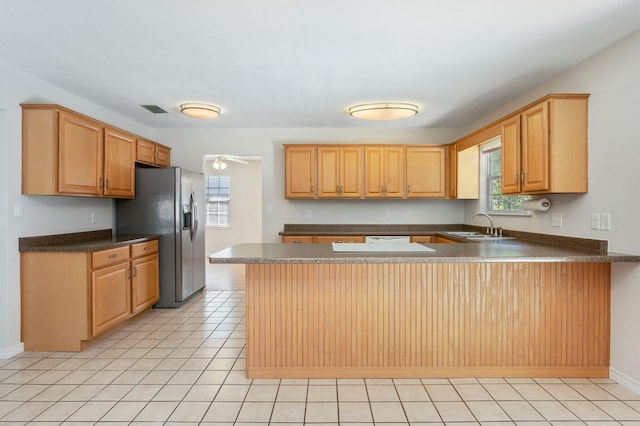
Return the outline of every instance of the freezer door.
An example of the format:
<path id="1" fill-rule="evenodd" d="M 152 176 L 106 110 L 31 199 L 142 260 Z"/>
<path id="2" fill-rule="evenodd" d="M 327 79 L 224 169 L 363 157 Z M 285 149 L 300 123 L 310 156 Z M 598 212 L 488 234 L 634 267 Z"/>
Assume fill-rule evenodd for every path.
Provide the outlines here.
<path id="1" fill-rule="evenodd" d="M 180 193 L 181 229 L 180 233 L 181 249 L 181 277 L 180 284 L 176 289 L 176 301 L 181 302 L 205 286 L 205 253 L 203 221 L 204 178 L 202 174 L 181 169 Z"/>

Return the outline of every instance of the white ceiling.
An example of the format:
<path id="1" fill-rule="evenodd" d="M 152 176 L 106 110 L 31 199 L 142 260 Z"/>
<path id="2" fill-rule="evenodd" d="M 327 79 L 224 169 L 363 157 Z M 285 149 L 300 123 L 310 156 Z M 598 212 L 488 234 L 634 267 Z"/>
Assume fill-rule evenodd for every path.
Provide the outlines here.
<path id="1" fill-rule="evenodd" d="M 640 0 L 194 0 L 0 0 L 0 61 L 151 127 L 255 128 L 260 127 L 463 127 L 640 28 Z M 349 105 L 375 101 L 400 101 L 416 103 L 422 110 L 417 116 L 393 122 L 365 122 L 349 117 L 344 111 Z M 188 101 L 208 102 L 222 107 L 222 117 L 209 122 L 182 116 L 177 110 L 178 104 Z M 155 103 L 170 113 L 155 116 L 138 105 Z"/>

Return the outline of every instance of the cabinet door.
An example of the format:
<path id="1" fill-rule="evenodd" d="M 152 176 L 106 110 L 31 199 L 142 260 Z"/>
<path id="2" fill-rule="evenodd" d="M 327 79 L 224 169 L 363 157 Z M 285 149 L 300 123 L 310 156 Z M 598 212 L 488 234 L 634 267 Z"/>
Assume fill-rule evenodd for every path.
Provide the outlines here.
<path id="1" fill-rule="evenodd" d="M 316 147 L 312 145 L 308 146 L 291 146 L 285 147 L 285 198 L 313 198 L 315 194 L 316 176 Z"/>
<path id="2" fill-rule="evenodd" d="M 363 150 L 361 146 L 355 146 L 351 147 L 342 147 L 339 151 L 339 157 L 340 161 L 339 174 L 340 196 L 343 198 L 361 198 L 363 194 L 363 168 L 362 152 Z"/>
<path id="3" fill-rule="evenodd" d="M 58 158 L 59 162 L 58 175 L 58 192 L 62 194 L 102 195 L 103 177 L 103 131 L 100 123 L 63 111 L 59 115 L 59 145 Z"/>
<path id="4" fill-rule="evenodd" d="M 384 184 L 384 149 L 381 145 L 380 147 L 364 147 L 364 196 L 374 198 L 383 196 Z"/>
<path id="5" fill-rule="evenodd" d="M 406 152 L 406 156 L 407 198 L 445 198 L 445 147 L 407 147 Z"/>
<path id="6" fill-rule="evenodd" d="M 129 318 L 131 310 L 131 290 L 129 276 L 129 262 L 125 262 L 116 265 L 92 271 L 92 291 L 91 295 L 92 307 L 91 315 L 92 321 L 92 335 L 96 336 Z"/>
<path id="7" fill-rule="evenodd" d="M 155 164 L 155 160 L 156 144 L 150 141 L 142 139 L 137 139 L 136 144 L 136 161 L 151 165 Z"/>
<path id="8" fill-rule="evenodd" d="M 339 181 L 340 173 L 339 169 L 340 165 L 339 160 L 339 147 L 317 147 L 317 170 L 318 174 L 317 189 L 317 194 L 318 198 L 334 198 L 340 196 L 340 185 Z"/>
<path id="9" fill-rule="evenodd" d="M 405 194 L 405 174 L 404 147 L 400 146 L 395 146 L 391 147 L 385 147 L 384 152 L 384 197 L 402 198 Z"/>
<path id="10" fill-rule="evenodd" d="M 449 145 L 449 198 L 457 198 L 457 189 L 458 175 L 457 164 L 458 154 L 457 149 L 458 147 L 456 143 Z"/>
<path id="11" fill-rule="evenodd" d="M 136 139 L 133 135 L 109 128 L 105 128 L 104 143 L 104 195 L 113 197 L 134 198 L 135 167 L 134 167 L 136 148 Z"/>
<path id="12" fill-rule="evenodd" d="M 162 145 L 156 144 L 155 151 L 156 149 L 155 156 L 155 162 L 157 166 L 162 167 L 169 167 L 170 163 L 170 157 L 171 149 L 167 147 Z"/>
<path id="13" fill-rule="evenodd" d="M 132 276 L 132 314 L 136 314 L 150 307 L 159 300 L 159 291 L 158 254 L 151 255 L 135 259 L 131 262 Z"/>
<path id="14" fill-rule="evenodd" d="M 549 172 L 549 119 L 548 102 L 544 102 L 520 114 L 521 116 L 521 125 L 522 163 L 521 167 L 522 179 L 522 192 L 529 192 L 546 191 L 550 189 Z"/>
<path id="15" fill-rule="evenodd" d="M 520 178 L 521 174 L 520 165 L 520 116 L 517 115 L 501 123 L 501 155 L 502 159 L 501 172 L 501 192 L 504 194 L 520 193 Z"/>
<path id="16" fill-rule="evenodd" d="M 410 236 L 410 242 L 413 243 L 423 243 L 421 244 L 428 243 L 432 243 L 434 237 L 430 236 Z"/>

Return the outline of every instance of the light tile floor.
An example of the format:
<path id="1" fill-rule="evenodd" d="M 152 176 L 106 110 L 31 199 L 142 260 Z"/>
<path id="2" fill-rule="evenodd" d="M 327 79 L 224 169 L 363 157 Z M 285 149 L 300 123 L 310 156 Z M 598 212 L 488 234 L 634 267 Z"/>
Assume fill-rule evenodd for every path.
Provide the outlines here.
<path id="1" fill-rule="evenodd" d="M 286 425 L 320 424 L 364 425 L 473 424 L 574 425 L 640 425 L 640 397 L 609 380 L 565 379 L 465 379 L 287 380 L 248 380 L 244 373 L 244 291 L 208 289 L 179 309 L 156 309 L 126 325 L 85 352 L 77 353 L 26 353 L 8 360 L 0 360 L 0 424 L 112 424 L 205 424 Z"/>

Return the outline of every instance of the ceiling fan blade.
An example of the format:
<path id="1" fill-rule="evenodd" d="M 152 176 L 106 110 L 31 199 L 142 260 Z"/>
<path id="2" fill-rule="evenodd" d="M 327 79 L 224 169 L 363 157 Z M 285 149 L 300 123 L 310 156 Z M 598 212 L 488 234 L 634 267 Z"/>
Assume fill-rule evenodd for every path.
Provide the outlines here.
<path id="1" fill-rule="evenodd" d="M 248 165 L 249 163 L 249 162 L 238 158 L 226 156 L 223 158 L 226 160 L 231 161 L 245 165 Z"/>

